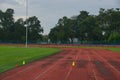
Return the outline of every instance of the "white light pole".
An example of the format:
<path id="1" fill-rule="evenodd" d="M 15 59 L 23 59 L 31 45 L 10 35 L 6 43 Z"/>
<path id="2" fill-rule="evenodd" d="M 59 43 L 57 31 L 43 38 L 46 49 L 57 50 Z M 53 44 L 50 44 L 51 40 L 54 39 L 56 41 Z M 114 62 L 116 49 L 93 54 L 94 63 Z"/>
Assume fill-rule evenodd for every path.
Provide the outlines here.
<path id="1" fill-rule="evenodd" d="M 26 44 L 25 42 L 26 49 L 28 46 L 28 27 L 27 29 L 28 25 L 28 22 L 26 21 Z M 26 0 L 26 19 L 27 21 L 28 15 L 28 0 Z"/>

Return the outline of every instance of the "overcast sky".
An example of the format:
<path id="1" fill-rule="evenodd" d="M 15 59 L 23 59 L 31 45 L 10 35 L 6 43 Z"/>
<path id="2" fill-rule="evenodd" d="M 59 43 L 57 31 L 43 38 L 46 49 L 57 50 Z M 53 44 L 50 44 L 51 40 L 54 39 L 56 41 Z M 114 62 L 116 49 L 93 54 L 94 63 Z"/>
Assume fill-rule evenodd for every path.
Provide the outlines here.
<path id="1" fill-rule="evenodd" d="M 58 20 L 58 19 L 63 17 L 64 16 L 70 17 L 76 15 L 78 15 L 81 10 L 86 10 L 92 14 L 96 14 L 94 15 L 98 14 L 99 8 L 103 8 L 107 9 L 114 8 L 120 8 L 120 0 L 28 0 L 28 5 L 29 11 L 28 15 L 31 16 L 37 16 L 41 22 L 41 24 L 44 29 L 44 34 L 48 34 L 51 28 L 54 27 Z M 15 10 L 15 16 L 14 14 L 15 19 L 21 18 L 25 18 L 25 0 L 0 0 L 0 9 L 4 11 L 8 8 L 11 8 Z"/>

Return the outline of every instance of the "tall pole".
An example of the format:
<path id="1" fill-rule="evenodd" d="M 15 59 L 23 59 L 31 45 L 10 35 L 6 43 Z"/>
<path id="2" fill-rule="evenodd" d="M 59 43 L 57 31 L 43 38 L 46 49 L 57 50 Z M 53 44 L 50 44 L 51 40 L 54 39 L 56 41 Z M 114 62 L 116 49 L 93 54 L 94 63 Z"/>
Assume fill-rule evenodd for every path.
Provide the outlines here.
<path id="1" fill-rule="evenodd" d="M 26 20 L 26 42 L 25 44 L 27 49 L 28 45 L 28 23 Z M 27 21 L 28 15 L 28 0 L 26 0 L 26 19 Z"/>

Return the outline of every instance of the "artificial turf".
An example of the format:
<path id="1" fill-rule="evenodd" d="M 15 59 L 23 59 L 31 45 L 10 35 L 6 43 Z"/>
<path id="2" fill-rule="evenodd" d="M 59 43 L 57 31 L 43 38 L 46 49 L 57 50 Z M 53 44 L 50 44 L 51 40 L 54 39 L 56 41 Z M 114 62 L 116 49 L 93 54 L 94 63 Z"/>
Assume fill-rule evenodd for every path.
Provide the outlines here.
<path id="1" fill-rule="evenodd" d="M 0 73 L 4 72 L 8 70 L 16 67 L 16 64 L 20 65 L 19 66 L 23 65 L 23 61 L 26 61 L 24 62 L 29 63 L 35 60 L 41 59 L 47 57 L 56 53 L 60 51 L 60 49 L 52 48 L 26 48 L 14 47 L 10 47 L 0 46 Z"/>

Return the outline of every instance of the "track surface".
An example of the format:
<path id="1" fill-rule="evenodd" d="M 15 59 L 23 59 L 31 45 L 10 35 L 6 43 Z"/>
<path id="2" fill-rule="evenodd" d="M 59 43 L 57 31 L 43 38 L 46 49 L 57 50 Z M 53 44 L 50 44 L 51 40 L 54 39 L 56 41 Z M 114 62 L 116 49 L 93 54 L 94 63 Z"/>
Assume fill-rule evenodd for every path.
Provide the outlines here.
<path id="1" fill-rule="evenodd" d="M 55 56 L 50 56 L 50 57 L 43 60 L 37 61 L 24 66 L 20 67 L 17 68 L 4 73 L 0 74 L 0 80 L 120 80 L 120 54 L 106 50 L 87 49 L 79 49 L 65 48 L 64 51 L 59 54 L 53 55 Z M 73 68 L 72 64 L 73 60 L 75 62 L 75 66 Z"/>

